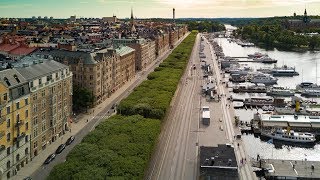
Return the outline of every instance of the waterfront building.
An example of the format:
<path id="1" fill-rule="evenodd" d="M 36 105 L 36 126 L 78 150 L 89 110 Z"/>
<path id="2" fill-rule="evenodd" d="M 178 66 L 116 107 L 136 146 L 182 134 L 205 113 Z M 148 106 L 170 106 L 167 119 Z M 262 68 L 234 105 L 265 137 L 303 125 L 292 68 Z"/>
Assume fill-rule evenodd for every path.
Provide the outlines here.
<path id="1" fill-rule="evenodd" d="M 30 131 L 31 127 L 30 120 L 31 115 L 30 110 L 30 97 L 29 86 L 27 80 L 15 69 L 8 69 L 6 70 L 0 71 L 0 115 L 1 113 L 0 122 L 0 179 L 8 179 L 13 176 L 23 167 L 30 161 Z"/>
<path id="2" fill-rule="evenodd" d="M 286 20 L 283 22 L 283 26 L 288 29 L 301 30 L 307 28 L 320 28 L 320 19 L 312 19 L 308 16 L 307 11 L 305 8 L 304 14 L 301 19 L 290 19 Z"/>
<path id="3" fill-rule="evenodd" d="M 30 104 L 31 112 L 30 110 L 31 121 L 30 125 L 31 129 L 31 158 L 35 157 L 42 151 L 59 137 L 63 135 L 65 131 L 69 129 L 68 124 L 72 111 L 72 74 L 67 66 L 52 60 L 44 61 L 39 61 L 35 60 L 31 62 L 24 62 L 23 67 L 17 67 L 16 71 L 24 77 L 29 85 L 30 89 Z"/>

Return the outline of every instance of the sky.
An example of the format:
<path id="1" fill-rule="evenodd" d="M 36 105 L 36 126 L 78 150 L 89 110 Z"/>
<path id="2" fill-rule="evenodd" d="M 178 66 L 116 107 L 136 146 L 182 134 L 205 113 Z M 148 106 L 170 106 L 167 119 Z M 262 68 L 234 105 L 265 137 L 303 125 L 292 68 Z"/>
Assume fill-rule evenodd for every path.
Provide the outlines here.
<path id="1" fill-rule="evenodd" d="M 196 17 L 205 18 L 232 17 L 261 17 L 284 16 L 290 16 L 295 12 L 302 15 L 306 6 L 308 14 L 313 15 L 320 15 L 320 0 L 0 0 L 0 17 L 20 17 L 45 16 L 57 18 L 66 18 L 75 15 L 78 17 L 108 17 L 114 14 L 120 18 L 125 18 L 130 17 L 131 7 L 133 8 L 134 16 L 138 18 L 172 18 L 172 8 L 176 8 L 176 18 Z"/>

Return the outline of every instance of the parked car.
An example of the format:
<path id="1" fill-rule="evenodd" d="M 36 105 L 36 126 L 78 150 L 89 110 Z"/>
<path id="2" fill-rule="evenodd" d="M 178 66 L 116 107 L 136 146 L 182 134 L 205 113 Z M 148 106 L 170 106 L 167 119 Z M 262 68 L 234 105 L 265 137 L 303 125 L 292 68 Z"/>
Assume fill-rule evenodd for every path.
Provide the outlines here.
<path id="1" fill-rule="evenodd" d="M 59 154 L 65 149 L 66 145 L 65 144 L 61 144 L 57 149 L 55 153 L 58 154 Z"/>
<path id="2" fill-rule="evenodd" d="M 74 140 L 75 138 L 76 137 L 72 136 L 71 137 L 70 136 L 66 142 L 66 145 L 70 145 Z"/>
<path id="3" fill-rule="evenodd" d="M 52 154 L 48 156 L 44 163 L 44 164 L 48 164 L 55 159 L 56 155 L 54 154 Z"/>
<path id="4" fill-rule="evenodd" d="M 27 177 L 22 180 L 32 180 L 32 178 L 31 177 Z"/>

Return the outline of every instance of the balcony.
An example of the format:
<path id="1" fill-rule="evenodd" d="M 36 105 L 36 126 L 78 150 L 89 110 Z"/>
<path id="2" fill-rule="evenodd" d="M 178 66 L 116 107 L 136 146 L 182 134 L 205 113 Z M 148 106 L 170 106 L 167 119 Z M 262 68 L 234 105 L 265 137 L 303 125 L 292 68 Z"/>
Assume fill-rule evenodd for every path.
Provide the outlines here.
<path id="1" fill-rule="evenodd" d="M 26 135 L 25 133 L 21 133 L 21 134 L 14 138 L 14 142 L 22 140 Z"/>
<path id="2" fill-rule="evenodd" d="M 25 123 L 21 120 L 20 120 L 16 122 L 18 123 L 15 124 L 15 127 L 19 127 Z"/>

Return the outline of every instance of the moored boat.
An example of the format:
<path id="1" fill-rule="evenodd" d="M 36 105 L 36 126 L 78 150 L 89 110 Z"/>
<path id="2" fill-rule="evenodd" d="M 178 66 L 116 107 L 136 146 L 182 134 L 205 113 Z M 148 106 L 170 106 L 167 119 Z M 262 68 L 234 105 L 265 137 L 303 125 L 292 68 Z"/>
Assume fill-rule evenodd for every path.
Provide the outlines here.
<path id="1" fill-rule="evenodd" d="M 291 142 L 300 143 L 314 143 L 316 140 L 315 135 L 311 133 L 303 132 L 294 132 L 293 130 L 287 129 L 277 128 L 277 129 L 269 131 L 261 131 L 261 135 L 262 135 L 269 138 L 278 140 Z"/>
<path id="2" fill-rule="evenodd" d="M 269 88 L 268 87 L 267 94 L 267 95 L 272 96 L 294 96 L 295 92 L 293 90 L 278 86 L 273 86 Z"/>

